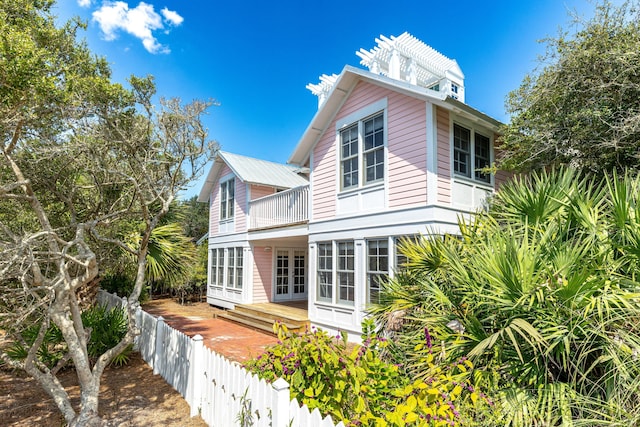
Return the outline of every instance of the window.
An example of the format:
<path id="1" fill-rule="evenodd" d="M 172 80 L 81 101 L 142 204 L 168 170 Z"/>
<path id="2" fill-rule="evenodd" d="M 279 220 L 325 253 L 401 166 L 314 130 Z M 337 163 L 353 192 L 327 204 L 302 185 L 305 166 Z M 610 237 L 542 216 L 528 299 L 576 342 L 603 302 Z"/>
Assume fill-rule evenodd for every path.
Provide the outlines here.
<path id="1" fill-rule="evenodd" d="M 234 201 L 235 179 L 233 178 L 221 183 L 220 190 L 220 220 L 225 220 L 233 218 L 234 214 Z"/>
<path id="2" fill-rule="evenodd" d="M 491 145 L 490 138 L 454 123 L 453 136 L 453 166 L 455 174 L 487 183 L 491 183 L 491 176 L 481 170 L 489 166 L 491 162 Z"/>
<path id="3" fill-rule="evenodd" d="M 355 300 L 355 275 L 354 266 L 355 262 L 354 247 L 354 242 L 338 242 L 337 247 L 337 272 L 338 294 L 338 302 L 342 304 L 353 305 Z"/>
<path id="4" fill-rule="evenodd" d="M 236 254 L 235 261 L 236 259 L 235 274 L 235 285 L 236 289 L 242 289 L 243 283 L 243 248 L 236 248 Z"/>
<path id="5" fill-rule="evenodd" d="M 217 256 L 218 260 L 216 264 L 217 266 L 217 278 L 215 284 L 217 286 L 222 287 L 224 284 L 224 249 L 219 248 L 221 249 L 217 249 Z"/>
<path id="6" fill-rule="evenodd" d="M 234 287 L 234 282 L 235 260 L 235 252 L 233 248 L 230 248 L 228 251 L 227 277 L 227 287 L 232 288 Z"/>
<path id="7" fill-rule="evenodd" d="M 475 133 L 475 179 L 481 181 L 485 182 L 490 183 L 491 178 L 489 174 L 481 172 L 483 168 L 489 167 L 490 163 L 490 140 L 488 137 Z"/>
<path id="8" fill-rule="evenodd" d="M 470 135 L 471 135 L 470 130 L 455 124 L 454 127 L 454 169 L 455 173 L 468 177 L 470 177 L 470 170 L 469 165 L 471 140 Z"/>
<path id="9" fill-rule="evenodd" d="M 451 83 L 451 97 L 454 99 L 458 99 L 459 97 L 458 91 L 459 91 L 458 85 L 454 83 Z"/>
<path id="10" fill-rule="evenodd" d="M 240 247 L 236 248 L 227 248 L 227 288 L 234 289 L 242 289 L 243 281 L 243 248 Z M 224 271 L 224 269 L 221 265 L 220 271 Z M 222 252 L 222 248 L 218 251 Z"/>
<path id="11" fill-rule="evenodd" d="M 384 123 L 382 113 L 368 120 L 364 121 L 364 147 L 365 183 L 375 182 L 384 178 Z"/>
<path id="12" fill-rule="evenodd" d="M 379 303 L 379 295 L 381 288 L 381 283 L 388 277 L 389 271 L 389 244 L 388 239 L 367 240 L 367 303 Z"/>
<path id="13" fill-rule="evenodd" d="M 341 162 L 342 170 L 341 174 L 342 178 L 342 188 L 345 189 L 358 186 L 358 125 L 356 124 L 346 129 L 341 132 L 341 146 L 342 160 Z"/>
<path id="14" fill-rule="evenodd" d="M 333 268 L 332 243 L 318 243 L 318 292 L 317 297 L 319 301 L 332 302 L 333 286 Z"/>
<path id="15" fill-rule="evenodd" d="M 218 271 L 218 260 L 217 249 L 211 249 L 210 252 L 210 258 L 211 262 L 210 271 L 210 284 L 213 286 L 220 286 L 220 282 L 217 275 Z"/>
<path id="16" fill-rule="evenodd" d="M 383 180 L 384 176 L 385 155 L 384 148 L 384 113 L 380 112 L 374 115 L 359 121 L 340 131 L 340 163 L 341 189 L 357 188 L 362 181 L 365 185 Z M 360 170 L 364 171 L 361 178 Z"/>

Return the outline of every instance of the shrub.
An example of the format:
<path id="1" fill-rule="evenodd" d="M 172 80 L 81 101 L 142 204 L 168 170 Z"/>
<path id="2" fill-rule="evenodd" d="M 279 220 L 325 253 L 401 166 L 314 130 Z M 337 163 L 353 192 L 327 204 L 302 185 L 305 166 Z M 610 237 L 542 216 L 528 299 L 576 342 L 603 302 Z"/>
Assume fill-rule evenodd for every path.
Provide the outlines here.
<path id="1" fill-rule="evenodd" d="M 246 365 L 248 369 L 269 382 L 281 377 L 289 382 L 291 397 L 312 410 L 317 407 L 322 413 L 351 426 L 443 426 L 470 425 L 460 411 L 481 405 L 484 398 L 467 382 L 473 365 L 467 360 L 448 366 L 439 366 L 434 356 L 429 351 L 426 362 L 431 368 L 431 373 L 426 378 L 413 380 L 406 376 L 402 367 L 385 361 L 379 356 L 387 344 L 386 340 L 371 333 L 370 325 L 364 324 L 364 329 L 370 332 L 363 337 L 363 344 L 353 347 L 347 344 L 345 332 L 333 338 L 324 331 L 312 329 L 301 335 L 290 335 L 284 325 L 277 325 L 276 329 L 280 342 Z"/>
<path id="2" fill-rule="evenodd" d="M 82 313 L 83 327 L 91 329 L 91 334 L 87 344 L 87 350 L 90 358 L 95 359 L 110 348 L 114 347 L 125 335 L 127 331 L 127 316 L 123 309 L 108 309 L 104 306 L 93 306 Z M 50 369 L 61 369 L 68 361 L 66 344 L 59 328 L 55 325 L 50 325 L 45 334 L 44 339 L 37 352 L 37 357 L 39 361 Z M 9 357 L 18 360 L 23 360 L 27 357 L 29 348 L 34 344 L 41 326 L 36 324 L 28 327 L 21 333 L 21 341 L 14 341 L 9 347 L 6 352 Z M 128 362 L 133 347 L 129 346 L 111 362 L 118 366 Z"/>
<path id="3" fill-rule="evenodd" d="M 403 312 L 404 326 L 394 332 L 394 354 L 402 354 L 413 375 L 421 377 L 430 373 L 423 354 L 414 350 L 421 328 L 428 325 L 440 343 L 444 341 L 450 361 L 469 356 L 476 368 L 474 383 L 493 391 L 504 417 L 499 423 L 512 426 L 585 424 L 623 426 L 640 424 L 640 326 L 640 285 L 638 278 L 640 255 L 640 178 L 628 176 L 599 179 L 595 177 L 579 177 L 573 170 L 544 172 L 513 180 L 501 187 L 485 212 L 477 214 L 472 222 L 460 221 L 460 239 L 433 235 L 416 242 L 407 242 L 404 248 L 409 272 L 395 277 L 381 293 L 382 304 L 373 310 L 379 324 L 388 324 L 394 313 Z"/>

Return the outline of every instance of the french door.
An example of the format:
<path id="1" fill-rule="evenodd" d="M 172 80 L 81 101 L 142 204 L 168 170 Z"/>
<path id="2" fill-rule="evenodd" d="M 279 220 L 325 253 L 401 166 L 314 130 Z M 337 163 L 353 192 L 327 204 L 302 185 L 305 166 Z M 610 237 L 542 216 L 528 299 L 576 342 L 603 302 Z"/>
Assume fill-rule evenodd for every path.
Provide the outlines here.
<path id="1" fill-rule="evenodd" d="M 307 287 L 306 283 L 307 269 L 307 262 L 306 251 L 301 249 L 277 249 L 276 252 L 274 274 L 275 272 L 275 290 L 274 301 L 301 300 L 307 298 Z"/>

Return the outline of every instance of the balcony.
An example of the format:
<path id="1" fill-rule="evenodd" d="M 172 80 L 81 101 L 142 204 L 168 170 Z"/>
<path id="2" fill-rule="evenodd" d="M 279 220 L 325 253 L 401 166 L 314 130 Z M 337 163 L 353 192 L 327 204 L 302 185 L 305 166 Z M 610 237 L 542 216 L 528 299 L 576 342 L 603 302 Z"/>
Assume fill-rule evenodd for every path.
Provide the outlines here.
<path id="1" fill-rule="evenodd" d="M 308 208 L 309 186 L 301 186 L 264 197 L 249 202 L 249 214 L 250 220 L 249 229 L 253 230 L 280 227 L 308 222 Z"/>

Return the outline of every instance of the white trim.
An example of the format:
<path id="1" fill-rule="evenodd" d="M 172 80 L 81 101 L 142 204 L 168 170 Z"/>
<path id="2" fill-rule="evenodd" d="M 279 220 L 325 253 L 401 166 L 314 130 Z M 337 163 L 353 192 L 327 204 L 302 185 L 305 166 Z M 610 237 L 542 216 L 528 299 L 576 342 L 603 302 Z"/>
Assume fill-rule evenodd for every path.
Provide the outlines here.
<path id="1" fill-rule="evenodd" d="M 301 247 L 280 247 L 274 246 L 272 249 L 272 284 L 271 301 L 277 302 L 288 301 L 303 301 L 308 299 L 309 295 L 309 258 L 307 246 Z M 277 291 L 277 267 L 278 251 L 287 252 L 288 262 L 288 268 L 289 290 L 288 294 L 278 296 Z M 295 293 L 294 288 L 295 258 L 296 252 L 303 252 L 304 254 L 305 272 L 304 293 Z"/>
<path id="2" fill-rule="evenodd" d="M 352 113 L 336 121 L 336 131 L 340 132 L 339 131 L 345 127 L 350 125 L 362 119 L 372 115 L 382 110 L 386 110 L 388 106 L 388 101 L 386 96 L 377 101 L 364 107 L 359 110 Z"/>
<path id="3" fill-rule="evenodd" d="M 364 237 L 386 235 L 423 234 L 429 231 L 436 231 L 440 233 L 459 233 L 458 220 L 460 215 L 468 218 L 473 212 L 447 206 L 424 206 L 410 209 L 372 213 L 362 216 L 335 218 L 309 224 L 309 242 L 316 242 L 336 239 L 340 240 Z"/>
<path id="4" fill-rule="evenodd" d="M 468 121 L 457 116 L 450 115 L 449 131 L 450 166 L 452 183 L 455 181 L 463 181 L 493 191 L 495 187 L 495 175 L 490 173 L 490 181 L 488 182 L 475 179 L 475 134 L 477 133 L 489 139 L 489 148 L 490 152 L 489 165 L 491 165 L 495 157 L 494 137 L 494 133 L 486 128 Z M 457 174 L 454 169 L 454 124 L 470 130 L 469 165 L 470 173 L 469 177 Z"/>
<path id="5" fill-rule="evenodd" d="M 427 197 L 427 205 L 435 205 L 437 202 L 438 180 L 438 173 L 437 169 L 438 161 L 437 116 L 436 107 L 430 102 L 425 102 L 426 114 L 426 151 Z"/>
<path id="6" fill-rule="evenodd" d="M 335 166 L 337 171 L 335 184 L 336 200 L 336 210 L 335 214 L 338 216 L 342 215 L 339 208 L 338 200 L 352 194 L 358 198 L 357 204 L 361 206 L 364 202 L 362 198 L 364 194 L 377 188 L 383 188 L 383 202 L 380 208 L 388 210 L 389 155 L 388 157 L 388 134 L 389 130 L 388 119 L 388 97 L 384 97 L 340 119 L 336 122 L 335 139 L 334 144 L 336 152 Z M 384 160 L 383 171 L 383 179 L 368 183 L 366 183 L 366 171 L 364 157 L 363 121 L 373 116 L 377 116 L 378 112 L 382 114 L 383 126 L 383 156 Z M 342 151 L 340 134 L 343 129 L 355 124 L 358 126 L 358 150 L 357 154 L 358 174 L 358 185 L 350 187 L 346 189 L 342 188 Z"/>
<path id="7" fill-rule="evenodd" d="M 314 153 L 312 149 L 309 158 L 309 186 L 308 209 L 308 219 L 310 222 L 314 220 L 313 216 L 314 210 L 313 212 L 314 189 L 314 178 L 313 180 L 314 172 Z"/>

